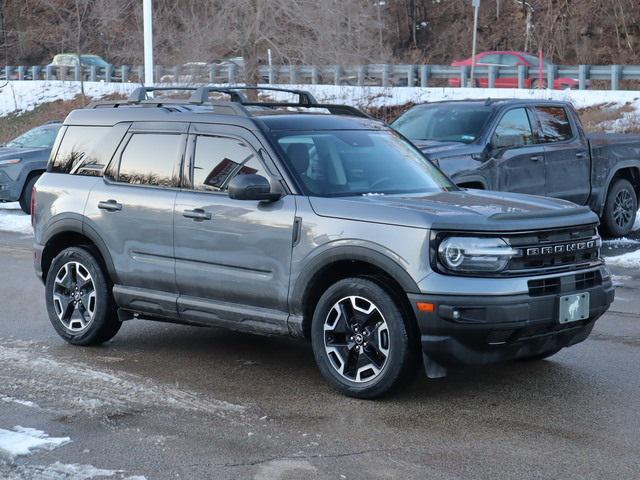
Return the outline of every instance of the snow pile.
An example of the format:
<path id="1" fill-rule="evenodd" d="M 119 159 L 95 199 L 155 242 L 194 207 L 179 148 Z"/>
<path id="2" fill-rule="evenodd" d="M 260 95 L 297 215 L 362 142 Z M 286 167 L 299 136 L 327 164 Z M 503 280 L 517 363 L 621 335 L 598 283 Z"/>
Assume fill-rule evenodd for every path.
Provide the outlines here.
<path id="1" fill-rule="evenodd" d="M 17 425 L 13 430 L 0 429 L 0 457 L 5 457 L 10 460 L 18 456 L 31 454 L 33 450 L 44 449 L 49 451 L 54 449 L 71 441 L 69 437 L 51 437 L 42 431 L 31 428 L 25 428 Z"/>
<path id="2" fill-rule="evenodd" d="M 625 254 L 613 257 L 607 257 L 606 260 L 607 265 L 614 265 L 622 267 L 631 268 L 635 268 L 640 267 L 640 250 L 636 250 Z"/>
<path id="3" fill-rule="evenodd" d="M 33 235 L 33 229 L 31 225 L 31 221 L 30 216 L 24 213 L 17 202 L 13 202 L 11 203 L 4 203 L 0 204 L 0 230 L 13 232 L 28 235 Z"/>

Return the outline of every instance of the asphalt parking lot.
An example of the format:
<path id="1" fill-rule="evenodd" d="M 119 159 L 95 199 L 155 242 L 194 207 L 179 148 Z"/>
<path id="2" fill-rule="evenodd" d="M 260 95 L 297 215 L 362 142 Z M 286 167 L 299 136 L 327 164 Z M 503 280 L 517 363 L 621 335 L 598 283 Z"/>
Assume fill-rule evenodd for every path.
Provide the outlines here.
<path id="1" fill-rule="evenodd" d="M 612 267 L 618 287 L 616 301 L 587 341 L 539 363 L 515 363 L 453 372 L 444 380 L 427 380 L 422 374 L 394 395 L 381 401 L 359 401 L 334 394 L 320 376 L 308 346 L 297 341 L 142 321 L 127 322 L 113 341 L 97 349 L 67 346 L 54 332 L 45 313 L 42 285 L 34 278 L 30 236 L 0 231 L 0 429 L 33 428 L 57 438 L 68 437 L 68 441 L 52 449 L 0 461 L 0 479 L 144 478 L 149 479 L 301 479 L 424 478 L 435 479 L 640 479 L 640 269 Z M 633 241 L 604 248 L 609 257 L 640 246 Z"/>

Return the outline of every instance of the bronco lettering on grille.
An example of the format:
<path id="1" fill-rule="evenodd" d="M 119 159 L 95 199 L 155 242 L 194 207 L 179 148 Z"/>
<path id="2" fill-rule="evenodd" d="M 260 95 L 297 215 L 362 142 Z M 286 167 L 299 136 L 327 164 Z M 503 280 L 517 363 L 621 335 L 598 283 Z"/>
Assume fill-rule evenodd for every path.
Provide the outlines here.
<path id="1" fill-rule="evenodd" d="M 595 248 L 597 244 L 596 240 L 591 240 L 587 241 L 584 241 L 568 243 L 550 246 L 526 248 L 526 256 L 537 256 L 554 255 L 566 253 L 571 253 Z"/>

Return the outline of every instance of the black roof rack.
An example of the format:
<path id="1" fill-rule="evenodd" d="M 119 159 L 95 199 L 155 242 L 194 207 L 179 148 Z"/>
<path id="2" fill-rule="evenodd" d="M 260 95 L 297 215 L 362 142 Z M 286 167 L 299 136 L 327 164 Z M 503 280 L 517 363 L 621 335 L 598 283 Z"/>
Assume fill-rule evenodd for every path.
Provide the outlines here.
<path id="1" fill-rule="evenodd" d="M 251 112 L 245 107 L 284 108 L 316 108 L 325 109 L 334 115 L 348 115 L 369 118 L 367 114 L 354 107 L 346 105 L 320 104 L 309 91 L 271 87 L 243 86 L 216 87 L 212 86 L 194 87 L 171 87 L 138 87 L 130 94 L 126 101 L 119 100 L 111 101 L 100 101 L 91 103 L 87 108 L 96 108 L 107 107 L 116 108 L 122 105 L 142 105 L 151 107 L 178 108 L 182 105 L 188 110 L 187 105 L 205 105 L 212 106 L 220 113 L 226 113 L 245 116 L 251 116 Z M 266 102 L 250 101 L 242 91 L 268 91 L 292 93 L 298 96 L 298 102 Z M 184 91 L 193 92 L 188 100 L 178 99 L 148 99 L 148 93 L 157 91 Z M 229 95 L 231 101 L 218 101 L 209 99 L 210 93 L 221 93 Z"/>
<path id="2" fill-rule="evenodd" d="M 131 93 L 127 99 L 127 102 L 132 103 L 136 103 L 144 101 L 149 99 L 148 94 L 153 92 L 160 91 L 193 91 L 197 89 L 196 87 L 150 87 L 142 86 L 137 88 Z"/>

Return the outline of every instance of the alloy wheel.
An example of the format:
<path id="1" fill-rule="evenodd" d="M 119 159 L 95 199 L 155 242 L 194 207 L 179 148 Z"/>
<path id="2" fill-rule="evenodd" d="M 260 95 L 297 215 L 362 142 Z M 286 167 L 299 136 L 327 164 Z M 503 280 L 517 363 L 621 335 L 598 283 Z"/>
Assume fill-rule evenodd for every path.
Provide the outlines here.
<path id="1" fill-rule="evenodd" d="M 58 318 L 66 330 L 74 334 L 79 333 L 87 329 L 94 319 L 97 299 L 95 286 L 92 276 L 86 267 L 77 261 L 72 261 L 63 265 L 56 274 L 53 292 L 53 304 Z"/>
<path id="2" fill-rule="evenodd" d="M 383 371 L 389 358 L 390 340 L 387 322 L 378 307 L 368 299 L 358 296 L 349 296 L 337 301 L 330 310 L 324 322 L 324 344 L 326 353 L 332 366 L 341 376 L 350 381 L 358 383 L 367 382 L 373 380 Z"/>
<path id="3" fill-rule="evenodd" d="M 617 194 L 615 199 L 613 213 L 614 219 L 617 225 L 622 228 L 627 227 L 633 216 L 633 198 L 630 192 L 626 189 L 622 189 Z"/>

